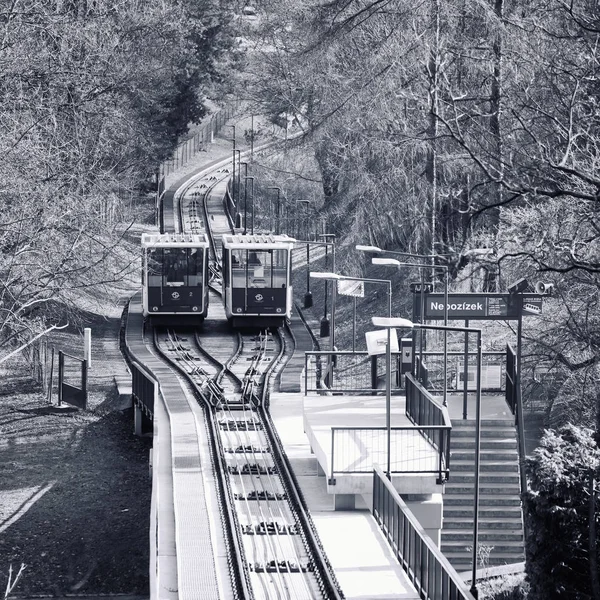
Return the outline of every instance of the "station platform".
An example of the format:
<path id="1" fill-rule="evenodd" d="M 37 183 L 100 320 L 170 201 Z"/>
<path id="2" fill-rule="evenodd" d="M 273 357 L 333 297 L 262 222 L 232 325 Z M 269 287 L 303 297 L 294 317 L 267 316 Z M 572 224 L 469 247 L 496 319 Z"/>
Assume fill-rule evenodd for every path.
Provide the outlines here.
<path id="1" fill-rule="evenodd" d="M 372 492 L 372 464 L 378 464 L 385 469 L 387 458 L 386 400 L 384 396 L 340 396 L 302 395 L 303 425 L 310 446 L 325 477 L 328 493 L 336 496 L 335 501 L 337 506 L 344 501 L 342 497 L 359 495 L 369 498 Z M 391 396 L 391 470 L 403 472 L 392 477 L 394 485 L 400 494 L 430 494 L 443 492 L 441 486 L 436 483 L 437 475 L 438 453 L 414 427 L 413 423 L 405 416 L 405 396 Z M 407 430 L 396 430 L 397 426 L 411 428 Z"/>
<path id="2" fill-rule="evenodd" d="M 399 564 L 365 503 L 358 500 L 354 510 L 335 510 L 334 496 L 327 491 L 327 478 L 319 474 L 319 465 L 316 455 L 311 452 L 311 445 L 304 431 L 304 405 L 309 398 L 300 394 L 284 393 L 275 393 L 270 395 L 270 413 L 305 498 L 320 539 L 346 598 L 359 600 L 405 599 L 415 599 L 420 598 Z M 320 402 L 330 402 L 335 398 L 337 407 L 322 407 L 324 412 L 341 414 L 348 398 L 318 396 Z M 315 417 L 318 421 L 319 410 L 315 409 Z M 365 418 L 354 414 L 353 419 Z M 398 408 L 398 417 L 403 409 Z"/>

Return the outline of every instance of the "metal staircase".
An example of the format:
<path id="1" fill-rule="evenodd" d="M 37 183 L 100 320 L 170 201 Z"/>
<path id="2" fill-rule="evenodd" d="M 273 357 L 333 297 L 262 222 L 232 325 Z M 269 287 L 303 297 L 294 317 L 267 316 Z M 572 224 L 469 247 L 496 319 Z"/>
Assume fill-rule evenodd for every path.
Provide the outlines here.
<path id="1" fill-rule="evenodd" d="M 524 560 L 524 542 L 518 467 L 518 451 L 515 426 L 511 420 L 482 420 L 481 425 L 478 546 L 479 556 L 477 568 L 520 562 Z M 467 571 L 472 568 L 473 520 L 476 428 L 474 420 L 453 420 L 450 468 L 450 480 L 445 484 L 441 549 L 457 571 Z"/>

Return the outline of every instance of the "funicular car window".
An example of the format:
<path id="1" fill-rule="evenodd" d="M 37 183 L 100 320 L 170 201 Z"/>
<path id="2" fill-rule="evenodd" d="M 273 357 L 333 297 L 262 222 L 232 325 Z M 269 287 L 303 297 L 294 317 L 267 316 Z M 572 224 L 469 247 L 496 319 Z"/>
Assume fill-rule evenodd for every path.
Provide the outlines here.
<path id="1" fill-rule="evenodd" d="M 149 286 L 153 286 L 160 287 L 162 284 L 162 275 L 163 253 L 162 249 L 149 249 L 147 253 L 147 261 L 148 283 Z"/>
<path id="2" fill-rule="evenodd" d="M 232 262 L 232 273 L 233 287 L 246 288 L 263 288 L 286 287 L 287 281 L 287 250 L 235 250 L 231 252 Z"/>
<path id="3" fill-rule="evenodd" d="M 203 253 L 201 248 L 189 248 L 188 267 L 188 280 L 187 284 L 190 286 L 198 286 L 202 284 L 203 264 Z"/>

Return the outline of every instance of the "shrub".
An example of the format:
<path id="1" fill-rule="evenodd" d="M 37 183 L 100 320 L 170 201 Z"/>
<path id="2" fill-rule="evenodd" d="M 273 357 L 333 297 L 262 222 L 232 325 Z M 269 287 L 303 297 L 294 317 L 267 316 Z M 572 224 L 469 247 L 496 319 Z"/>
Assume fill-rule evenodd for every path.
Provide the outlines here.
<path id="1" fill-rule="evenodd" d="M 550 430 L 546 431 L 540 445 L 526 463 L 530 486 L 524 497 L 525 528 L 528 534 L 526 549 L 526 572 L 530 587 L 529 600 L 547 600 L 551 598 L 587 599 L 596 597 L 593 592 L 598 580 L 598 547 L 594 534 L 599 525 L 600 509 L 597 492 L 591 495 L 590 488 L 600 477 L 600 452 L 592 430 L 568 424 L 557 432 Z"/>

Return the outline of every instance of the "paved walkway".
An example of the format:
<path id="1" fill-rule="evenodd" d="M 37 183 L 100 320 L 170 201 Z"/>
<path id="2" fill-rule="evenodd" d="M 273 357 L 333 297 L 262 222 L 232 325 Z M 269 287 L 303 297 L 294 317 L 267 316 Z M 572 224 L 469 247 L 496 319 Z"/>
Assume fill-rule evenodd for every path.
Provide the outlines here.
<path id="1" fill-rule="evenodd" d="M 503 394 L 487 394 L 483 393 L 481 397 L 481 419 L 508 420 L 515 420 L 507 404 Z M 452 421 L 462 419 L 464 404 L 463 394 L 450 393 L 447 395 L 449 415 Z M 476 419 L 476 395 L 472 393 L 467 395 L 467 419 Z M 436 397 L 441 403 L 442 397 L 440 393 Z"/>
<path id="2" fill-rule="evenodd" d="M 317 460 L 310 450 L 308 439 L 303 430 L 302 394 L 272 394 L 270 412 L 305 498 L 322 543 L 344 593 L 347 599 L 415 599 L 420 598 L 392 553 L 377 524 L 369 511 L 357 501 L 357 511 L 333 511 L 333 496 L 326 493 L 326 478 L 317 476 Z"/>
<path id="3" fill-rule="evenodd" d="M 509 420 L 514 423 L 515 419 L 506 402 L 504 394 L 482 394 L 482 419 Z M 525 411 L 523 416 L 525 428 L 525 447 L 526 455 L 530 455 L 539 444 L 544 428 L 544 415 L 540 413 Z M 463 394 L 448 394 L 448 407 L 451 420 L 455 422 L 463 419 Z M 476 411 L 476 394 L 469 394 L 467 401 L 467 419 L 475 419 Z M 441 395 L 436 397 L 442 402 Z"/>

